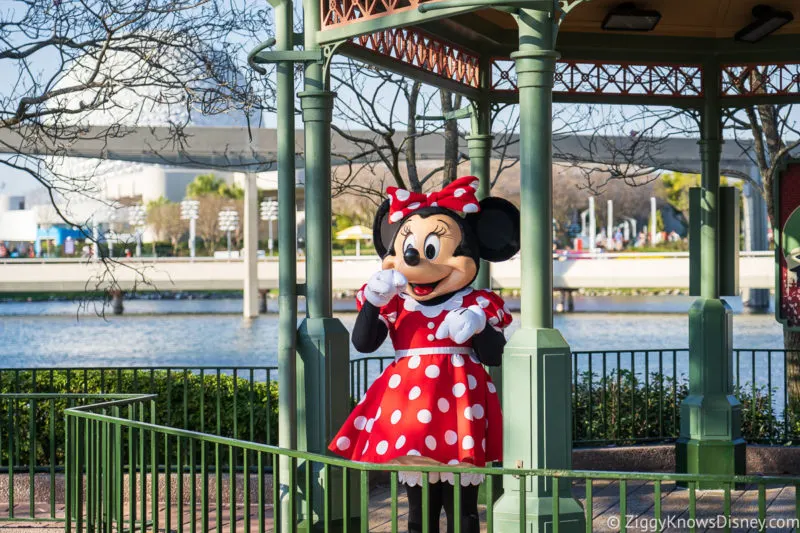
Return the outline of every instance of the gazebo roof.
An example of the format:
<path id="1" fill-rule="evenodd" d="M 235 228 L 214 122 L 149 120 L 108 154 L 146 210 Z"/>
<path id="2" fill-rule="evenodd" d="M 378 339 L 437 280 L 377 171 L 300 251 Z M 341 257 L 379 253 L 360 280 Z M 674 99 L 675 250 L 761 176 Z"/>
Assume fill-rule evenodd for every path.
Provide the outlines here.
<path id="1" fill-rule="evenodd" d="M 754 20 L 751 8 L 765 0 L 644 0 L 635 3 L 637 8 L 658 10 L 662 17 L 656 27 L 650 32 L 618 32 L 602 30 L 602 23 L 608 12 L 618 6 L 621 0 L 563 0 L 559 2 L 565 14 L 560 25 L 556 47 L 561 54 L 554 91 L 555 101 L 608 101 L 612 103 L 636 103 L 646 97 L 649 104 L 696 106 L 705 93 L 700 79 L 709 62 L 722 73 L 722 104 L 733 105 L 724 99 L 738 98 L 740 103 L 753 103 L 765 97 L 775 97 L 774 102 L 800 99 L 800 8 L 793 0 L 774 0 L 767 4 L 775 10 L 796 11 L 796 18 L 757 44 L 735 41 L 734 34 Z M 475 98 L 488 89 L 496 100 L 514 100 L 516 87 L 510 54 L 518 47 L 517 25 L 511 8 L 502 6 L 499 0 L 323 0 L 320 42 L 338 46 L 338 52 L 412 76 L 424 82 Z M 756 64 L 767 69 L 769 81 L 754 87 L 750 76 Z M 529 4 L 544 8 L 552 3 L 532 0 Z M 507 0 L 506 4 L 522 5 L 521 0 Z"/>
<path id="2" fill-rule="evenodd" d="M 658 10 L 661 14 L 661 19 L 653 31 L 647 32 L 647 36 L 665 36 L 732 39 L 736 32 L 751 22 L 753 18 L 751 11 L 753 6 L 760 3 L 765 3 L 778 10 L 797 11 L 798 5 L 796 1 L 788 0 L 765 1 L 719 0 L 648 0 L 636 3 L 637 7 Z M 601 25 L 608 12 L 620 4 L 620 0 L 593 0 L 581 4 L 571 11 L 562 24 L 560 31 L 570 33 L 609 33 L 601 30 Z M 800 20 L 796 19 L 775 32 L 774 35 L 787 34 L 800 34 Z"/>

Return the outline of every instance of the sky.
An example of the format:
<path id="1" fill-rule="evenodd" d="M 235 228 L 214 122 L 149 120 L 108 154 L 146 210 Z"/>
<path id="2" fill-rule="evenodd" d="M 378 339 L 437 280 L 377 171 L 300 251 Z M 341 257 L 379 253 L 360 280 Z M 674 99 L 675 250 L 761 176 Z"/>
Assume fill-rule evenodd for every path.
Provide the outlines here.
<path id="1" fill-rule="evenodd" d="M 0 194 L 20 195 L 29 191 L 37 185 L 33 178 L 22 172 L 3 166 L 0 169 Z M 602 127 L 604 117 L 614 117 L 613 122 L 620 124 L 620 117 L 624 117 L 628 113 L 637 113 L 637 108 L 620 106 L 596 106 L 594 116 L 599 128 Z M 14 83 L 15 74 L 11 70 L 8 65 L 0 62 L 0 94 L 4 91 L 3 86 L 5 82 L 6 88 Z M 265 113 L 262 117 L 261 123 L 264 128 L 275 128 L 275 116 L 271 113 Z M 46 70 L 49 64 L 55 64 L 55 58 L 41 57 L 37 65 Z M 630 122 L 631 131 L 647 128 L 647 123 L 637 123 Z M 395 110 L 398 116 L 406 116 L 406 111 L 401 100 L 399 107 Z M 7 0 L 0 0 L 0 11 L 6 11 L 11 3 Z M 566 112 L 564 116 L 571 116 L 570 106 L 565 105 L 556 108 Z M 466 131 L 469 127 L 469 120 L 461 121 L 460 126 Z M 620 133 L 619 127 L 614 125 L 614 130 L 606 133 L 616 135 Z M 365 91 L 377 91 L 377 87 L 367 84 Z M 296 124 L 298 128 L 302 128 L 302 122 L 298 116 Z M 564 125 L 554 124 L 554 129 L 558 130 Z M 796 120 L 798 114 L 793 112 L 792 119 Z M 567 126 L 577 130 L 579 128 L 572 125 Z M 339 124 L 345 128 L 349 124 Z M 438 97 L 433 99 L 438 103 Z"/>

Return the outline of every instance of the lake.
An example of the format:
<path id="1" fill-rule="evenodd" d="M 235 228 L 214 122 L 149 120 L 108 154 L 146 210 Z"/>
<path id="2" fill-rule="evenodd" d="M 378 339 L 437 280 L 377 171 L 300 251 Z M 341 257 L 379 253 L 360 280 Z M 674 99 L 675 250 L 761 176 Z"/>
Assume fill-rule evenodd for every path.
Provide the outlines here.
<path id="1" fill-rule="evenodd" d="M 97 316 L 95 308 L 81 309 L 73 302 L 36 302 L 0 303 L 0 341 L 4 358 L 2 367 L 114 366 L 193 365 L 231 366 L 238 365 L 272 365 L 276 363 L 277 333 L 277 315 L 265 314 L 256 320 L 243 320 L 240 315 L 242 303 L 239 299 L 133 300 L 125 302 L 125 314 L 121 316 Z M 687 348 L 688 344 L 688 320 L 685 314 L 694 298 L 681 296 L 624 296 L 590 297 L 577 296 L 576 313 L 555 315 L 555 324 L 574 351 L 635 349 Z M 782 348 L 782 329 L 771 314 L 743 314 L 740 299 L 731 299 L 731 305 L 737 313 L 734 318 L 734 346 L 738 348 Z M 348 329 L 352 327 L 356 316 L 351 311 L 336 313 Z M 377 355 L 392 355 L 391 346 L 386 342 Z M 337 302 L 337 310 L 352 308 L 351 302 Z M 509 332 L 519 326 L 516 320 Z M 270 309 L 278 304 L 270 301 Z"/>

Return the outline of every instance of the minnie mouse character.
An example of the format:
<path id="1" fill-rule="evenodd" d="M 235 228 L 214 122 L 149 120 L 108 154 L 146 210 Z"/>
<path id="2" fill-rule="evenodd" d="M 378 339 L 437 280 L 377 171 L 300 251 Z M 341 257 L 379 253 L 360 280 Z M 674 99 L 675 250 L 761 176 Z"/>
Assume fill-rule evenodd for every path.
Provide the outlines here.
<path id="1" fill-rule="evenodd" d="M 375 247 L 382 260 L 382 270 L 374 274 L 357 294 L 358 314 L 352 336 L 353 344 L 361 353 L 375 352 L 389 334 L 396 352 L 395 361 L 377 378 L 330 444 L 330 450 L 350 460 L 379 463 L 481 466 L 502 458 L 502 417 L 497 391 L 483 365 L 499 366 L 506 341 L 502 330 L 513 321 L 500 296 L 488 290 L 473 290 L 470 286 L 477 274 L 481 259 L 503 262 L 519 250 L 519 212 L 511 203 L 497 197 L 476 201 L 477 177 L 460 178 L 440 191 L 425 195 L 391 187 L 387 189 L 389 197 L 377 211 L 373 230 Z M 449 474 L 430 474 L 430 531 L 439 531 L 439 515 L 443 506 L 448 519 L 448 532 L 453 530 L 453 476 Z M 479 532 L 478 487 L 484 476 L 463 474 L 462 479 L 462 531 Z M 422 531 L 422 473 L 401 473 L 398 479 L 406 485 L 409 503 L 409 531 Z"/>

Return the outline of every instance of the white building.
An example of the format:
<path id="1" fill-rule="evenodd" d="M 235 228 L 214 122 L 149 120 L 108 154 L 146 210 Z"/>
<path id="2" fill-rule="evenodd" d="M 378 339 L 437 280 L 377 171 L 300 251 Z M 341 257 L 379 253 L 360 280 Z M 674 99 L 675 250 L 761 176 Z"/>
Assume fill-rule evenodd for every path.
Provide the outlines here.
<path id="1" fill-rule="evenodd" d="M 24 197 L 24 210 L 29 214 L 13 213 L 14 225 L 22 224 L 26 236 L 35 235 L 38 227 L 65 224 L 57 212 L 62 211 L 73 224 L 89 227 L 107 224 L 111 219 L 126 221 L 128 214 L 116 211 L 135 204 L 145 205 L 162 197 L 174 202 L 184 200 L 187 186 L 199 175 L 211 173 L 231 184 L 244 184 L 244 173 L 213 169 L 183 168 L 165 165 L 71 157 L 65 157 L 48 161 L 53 174 L 65 180 L 75 179 L 89 184 L 82 193 L 68 194 L 58 199 L 58 211 L 51 204 L 49 193 L 43 187 L 30 192 Z M 180 89 L 165 88 L 163 83 L 120 90 L 113 98 L 114 104 L 102 109 L 76 114 L 70 118 L 75 125 L 86 126 L 169 127 L 179 126 L 224 127 L 244 127 L 253 122 L 248 120 L 244 113 L 236 111 L 205 116 L 195 108 L 190 112 L 186 102 L 186 93 Z M 102 67 L 101 76 L 114 77 L 116 70 L 131 68 L 137 59 L 125 52 L 117 52 Z M 259 173 L 257 180 L 259 188 L 269 191 L 277 191 L 277 171 Z M 77 65 L 61 80 L 60 85 L 79 82 L 91 72 L 86 65 Z M 83 98 L 89 99 L 94 95 L 87 91 L 86 96 L 72 95 L 59 105 L 78 109 Z M 0 219 L 0 240 L 11 240 L 9 227 Z M 304 173 L 300 169 L 297 174 L 297 187 L 303 189 Z M 298 226 L 304 222 L 304 213 L 298 211 Z M 145 230 L 144 239 L 148 243 L 154 237 Z M 298 205 L 302 207 L 302 190 L 298 195 Z M 88 62 L 92 68 L 96 66 L 93 62 Z"/>

